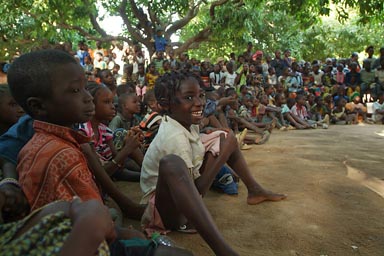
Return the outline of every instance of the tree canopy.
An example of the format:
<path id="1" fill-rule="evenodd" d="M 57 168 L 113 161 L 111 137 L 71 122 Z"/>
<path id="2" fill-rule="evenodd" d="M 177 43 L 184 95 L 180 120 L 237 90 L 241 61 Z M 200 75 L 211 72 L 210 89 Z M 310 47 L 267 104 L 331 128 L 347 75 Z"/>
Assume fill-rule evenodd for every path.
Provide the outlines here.
<path id="1" fill-rule="evenodd" d="M 300 57 L 312 57 L 316 49 L 322 57 L 326 51 L 333 53 L 332 49 L 344 51 L 344 49 L 350 50 L 358 44 L 378 44 L 382 42 L 384 3 L 380 0 L 264 0 L 260 1 L 248 0 L 130 0 L 75 0 L 71 1 L 51 0 L 9 0 L 0 5 L 0 53 L 4 56 L 5 52 L 24 50 L 43 45 L 64 42 L 76 42 L 80 40 L 96 40 L 104 42 L 123 41 L 130 44 L 139 43 L 145 46 L 151 54 L 154 50 L 152 40 L 157 29 L 163 29 L 165 39 L 171 42 L 171 35 L 180 35 L 180 41 L 171 43 L 180 53 L 194 48 L 193 53 L 200 57 L 208 52 L 212 57 L 229 51 L 240 51 L 248 41 L 253 41 L 257 46 L 270 52 L 278 48 L 289 48 Z M 122 17 L 123 23 L 122 32 L 118 35 L 109 35 L 99 24 L 105 17 L 98 11 L 102 6 L 109 15 Z M 321 19 L 321 15 L 334 15 L 332 22 Z"/>

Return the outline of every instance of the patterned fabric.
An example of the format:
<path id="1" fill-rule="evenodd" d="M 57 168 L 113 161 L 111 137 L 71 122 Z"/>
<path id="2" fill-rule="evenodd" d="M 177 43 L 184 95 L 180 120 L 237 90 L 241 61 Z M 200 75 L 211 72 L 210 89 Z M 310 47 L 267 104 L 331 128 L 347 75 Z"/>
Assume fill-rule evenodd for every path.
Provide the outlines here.
<path id="1" fill-rule="evenodd" d="M 143 131 L 144 137 L 144 150 L 146 150 L 155 137 L 158 131 L 161 122 L 162 116 L 156 112 L 152 112 L 147 114 L 146 115 L 140 123 L 139 126 L 142 131 Z"/>
<path id="2" fill-rule="evenodd" d="M 153 89 L 156 81 L 158 77 L 158 75 L 150 74 L 152 73 L 148 73 L 146 74 L 147 86 L 147 91 Z"/>
<path id="3" fill-rule="evenodd" d="M 4 256 L 17 256 L 28 255 L 32 256 L 55 255 L 59 255 L 60 251 L 72 228 L 70 219 L 64 215 L 64 212 L 60 212 L 43 217 L 36 225 L 35 225 L 25 233 L 14 239 L 15 235 L 25 226 L 28 221 L 35 214 L 32 214 L 20 221 L 9 223 L 4 225 L 0 225 L 0 232 L 1 236 L 0 243 L 0 250 Z M 99 249 L 95 253 L 95 255 L 110 255 L 108 246 L 105 241 L 99 246 Z"/>
<path id="4" fill-rule="evenodd" d="M 92 138 L 93 145 L 97 154 L 98 154 L 101 160 L 105 162 L 112 160 L 113 157 L 111 149 L 107 143 L 108 142 L 113 139 L 113 134 L 112 130 L 105 125 L 101 123 L 99 124 L 98 129 L 99 136 L 97 139 L 95 136 L 94 130 L 93 130 L 91 122 L 89 120 L 89 122 L 82 124 L 79 125 L 79 130 L 85 133 L 87 136 Z"/>
<path id="5" fill-rule="evenodd" d="M 89 142 L 89 138 L 69 128 L 34 120 L 34 125 L 35 133 L 31 140 L 26 144 L 19 154 L 17 170 L 19 174 L 19 181 L 23 191 L 27 198 L 32 210 L 54 201 L 59 200 L 64 200 L 68 201 L 72 200 L 73 196 L 78 196 L 83 200 L 96 199 L 101 201 L 100 194 L 93 179 L 92 175 L 88 168 L 86 159 L 80 150 L 80 144 Z"/>
<path id="6" fill-rule="evenodd" d="M 304 120 L 307 120 L 308 118 L 309 117 L 305 106 L 300 105 L 296 103 L 293 107 L 292 106 L 291 113 L 292 113 L 300 118 Z"/>

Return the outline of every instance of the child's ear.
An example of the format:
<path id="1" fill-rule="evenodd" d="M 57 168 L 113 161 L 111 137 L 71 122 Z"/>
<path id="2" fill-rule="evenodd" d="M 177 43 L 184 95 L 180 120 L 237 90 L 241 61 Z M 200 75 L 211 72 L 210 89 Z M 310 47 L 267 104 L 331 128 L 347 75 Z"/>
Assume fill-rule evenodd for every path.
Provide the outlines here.
<path id="1" fill-rule="evenodd" d="M 161 98 L 158 102 L 158 104 L 157 102 L 158 106 L 160 106 L 162 110 L 169 110 L 169 101 L 164 98 Z"/>
<path id="2" fill-rule="evenodd" d="M 33 118 L 41 117 L 46 115 L 46 109 L 42 99 L 37 97 L 31 97 L 27 99 L 27 106 L 31 113 Z"/>

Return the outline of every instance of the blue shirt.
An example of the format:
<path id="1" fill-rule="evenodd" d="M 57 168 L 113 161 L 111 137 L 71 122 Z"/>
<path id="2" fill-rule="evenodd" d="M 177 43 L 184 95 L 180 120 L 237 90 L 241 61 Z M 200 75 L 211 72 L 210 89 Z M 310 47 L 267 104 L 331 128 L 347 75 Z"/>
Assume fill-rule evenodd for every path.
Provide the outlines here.
<path id="1" fill-rule="evenodd" d="M 20 151 L 24 146 L 32 137 L 34 133 L 33 124 L 33 119 L 29 115 L 25 115 L 19 119 L 17 123 L 12 126 L 9 130 L 0 137 L 0 157 L 16 165 L 17 163 L 17 158 Z"/>

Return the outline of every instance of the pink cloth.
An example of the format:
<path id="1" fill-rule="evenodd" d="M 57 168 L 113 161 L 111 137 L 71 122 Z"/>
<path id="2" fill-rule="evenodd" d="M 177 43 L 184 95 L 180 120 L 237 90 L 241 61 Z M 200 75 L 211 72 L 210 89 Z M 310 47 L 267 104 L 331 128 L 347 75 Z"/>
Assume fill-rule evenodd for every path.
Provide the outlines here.
<path id="1" fill-rule="evenodd" d="M 146 233 L 148 238 L 150 238 L 151 237 L 153 233 L 157 232 L 161 234 L 166 234 L 170 232 L 170 230 L 167 230 L 164 225 L 162 221 L 161 217 L 155 205 L 155 193 L 151 193 L 153 194 L 151 195 L 147 206 L 141 220 L 142 227 Z"/>
<path id="2" fill-rule="evenodd" d="M 227 132 L 220 130 L 219 131 L 215 131 L 211 133 L 207 134 L 200 134 L 200 138 L 205 148 L 206 153 L 207 152 L 210 152 L 215 156 L 219 155 L 220 151 L 220 134 L 224 134 L 226 138 L 227 134 Z"/>

